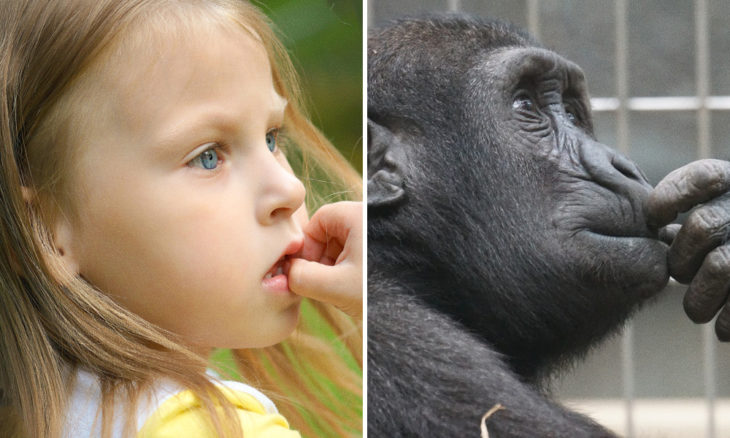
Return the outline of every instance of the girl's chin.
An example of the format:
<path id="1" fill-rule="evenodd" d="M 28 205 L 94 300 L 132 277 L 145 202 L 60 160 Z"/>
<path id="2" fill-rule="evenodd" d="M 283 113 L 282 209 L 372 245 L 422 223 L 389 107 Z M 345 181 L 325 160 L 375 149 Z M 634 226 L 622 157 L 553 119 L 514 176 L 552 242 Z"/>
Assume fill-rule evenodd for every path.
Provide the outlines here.
<path id="1" fill-rule="evenodd" d="M 293 303 L 283 310 L 277 315 L 278 321 L 275 322 L 273 326 L 268 327 L 261 338 L 252 339 L 249 331 L 240 337 L 232 335 L 224 339 L 216 339 L 211 342 L 206 342 L 207 346 L 202 346 L 198 345 L 190 347 L 195 353 L 202 352 L 201 356 L 206 357 L 212 350 L 217 348 L 230 349 L 240 349 L 263 348 L 275 345 L 289 338 L 294 332 L 298 324 L 300 312 L 301 297 L 292 294 L 296 298 Z M 242 338 L 246 338 L 244 342 L 240 342 Z"/>

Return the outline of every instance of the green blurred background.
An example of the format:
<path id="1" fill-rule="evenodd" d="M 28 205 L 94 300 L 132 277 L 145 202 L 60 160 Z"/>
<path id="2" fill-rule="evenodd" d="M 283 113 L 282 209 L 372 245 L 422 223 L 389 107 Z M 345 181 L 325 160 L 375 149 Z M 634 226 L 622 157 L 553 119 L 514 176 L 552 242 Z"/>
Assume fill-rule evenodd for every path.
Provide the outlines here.
<path id="1" fill-rule="evenodd" d="M 362 0 L 272 0 L 253 2 L 271 18 L 277 28 L 279 38 L 287 48 L 299 74 L 308 113 L 312 120 L 362 175 L 362 81 Z"/>

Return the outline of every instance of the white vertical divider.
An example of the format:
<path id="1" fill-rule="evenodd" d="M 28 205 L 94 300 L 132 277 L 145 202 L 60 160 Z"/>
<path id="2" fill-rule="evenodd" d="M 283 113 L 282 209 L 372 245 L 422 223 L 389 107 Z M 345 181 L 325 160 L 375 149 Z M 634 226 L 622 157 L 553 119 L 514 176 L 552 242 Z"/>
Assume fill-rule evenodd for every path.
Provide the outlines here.
<path id="1" fill-rule="evenodd" d="M 452 12 L 456 12 L 460 10 L 461 8 L 461 0 L 447 0 L 447 3 L 448 11 Z"/>

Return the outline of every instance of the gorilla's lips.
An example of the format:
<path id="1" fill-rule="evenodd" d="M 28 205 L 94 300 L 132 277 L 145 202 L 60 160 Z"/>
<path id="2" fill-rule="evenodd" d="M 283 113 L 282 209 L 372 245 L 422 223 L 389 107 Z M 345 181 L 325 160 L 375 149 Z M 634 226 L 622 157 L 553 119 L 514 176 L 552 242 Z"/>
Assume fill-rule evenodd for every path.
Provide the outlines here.
<path id="1" fill-rule="evenodd" d="M 610 233 L 587 230 L 575 235 L 580 251 L 589 256 L 588 261 L 590 271 L 595 274 L 598 285 L 603 286 L 610 286 L 612 282 L 623 290 L 642 298 L 647 298 L 656 294 L 666 286 L 669 278 L 667 264 L 667 254 L 668 246 L 657 238 L 656 234 L 649 232 L 646 227 L 638 229 L 629 230 L 625 229 L 618 233 Z"/>
<path id="2" fill-rule="evenodd" d="M 561 230 L 561 238 L 570 242 L 563 245 L 567 253 L 566 259 L 571 260 L 580 277 L 595 290 L 618 291 L 630 301 L 640 300 L 653 295 L 664 288 L 668 280 L 667 255 L 668 246 L 659 239 L 659 232 L 647 225 L 644 205 L 648 198 L 649 188 L 630 182 L 612 192 L 605 185 L 588 184 L 568 192 L 568 197 L 562 199 L 562 208 L 557 209 L 553 221 L 556 227 Z"/>
<path id="3" fill-rule="evenodd" d="M 607 237 L 622 238 L 642 238 L 658 240 L 658 232 L 650 230 L 648 227 L 639 220 L 632 223 L 626 224 L 615 223 L 595 226 L 591 226 L 586 230 L 592 233 Z"/>

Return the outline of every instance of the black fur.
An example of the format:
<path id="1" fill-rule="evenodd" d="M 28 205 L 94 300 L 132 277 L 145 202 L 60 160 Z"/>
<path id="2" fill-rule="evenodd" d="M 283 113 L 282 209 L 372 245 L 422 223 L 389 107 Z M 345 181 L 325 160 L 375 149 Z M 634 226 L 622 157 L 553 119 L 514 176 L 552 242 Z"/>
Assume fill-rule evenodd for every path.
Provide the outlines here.
<path id="1" fill-rule="evenodd" d="M 402 20 L 371 32 L 368 43 L 368 216 L 368 434 L 373 437 L 420 436 L 446 437 L 479 436 L 480 416 L 497 403 L 505 407 L 488 420 L 490 437 L 558 437 L 613 436 L 594 422 L 551 401 L 542 388 L 545 377 L 613 331 L 644 301 L 666 285 L 666 248 L 646 226 L 642 208 L 651 188 L 634 164 L 594 139 L 587 92 L 579 67 L 538 45 L 529 35 L 507 24 L 457 15 Z"/>

